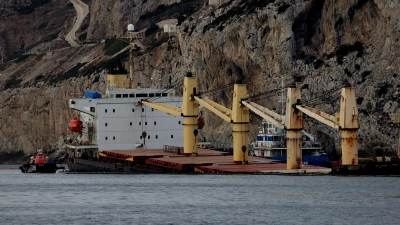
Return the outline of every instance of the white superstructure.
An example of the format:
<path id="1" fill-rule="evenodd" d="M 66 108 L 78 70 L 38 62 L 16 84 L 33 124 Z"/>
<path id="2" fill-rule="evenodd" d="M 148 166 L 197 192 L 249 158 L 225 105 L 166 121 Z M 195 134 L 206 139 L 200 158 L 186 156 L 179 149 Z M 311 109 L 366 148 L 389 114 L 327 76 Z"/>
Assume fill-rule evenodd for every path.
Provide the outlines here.
<path id="1" fill-rule="evenodd" d="M 141 100 L 145 99 L 154 102 L 167 104 L 173 107 L 181 107 L 182 97 L 176 97 L 174 89 L 131 88 L 125 88 L 131 86 L 137 87 L 138 85 L 127 82 L 130 77 L 117 65 L 107 77 L 107 89 L 105 95 L 90 91 L 85 92 L 83 98 L 74 98 L 69 100 L 69 107 L 77 112 L 76 118 L 82 122 L 82 127 L 81 132 L 70 132 L 73 136 L 67 143 L 68 148 L 74 151 L 74 157 L 81 157 L 84 151 L 91 157 L 97 157 L 99 152 L 111 150 L 162 149 L 164 145 L 183 147 L 183 130 L 182 117 L 170 115 L 141 104 Z"/>
<path id="2" fill-rule="evenodd" d="M 175 90 L 155 89 L 118 89 L 107 91 L 107 95 L 103 98 L 95 98 L 69 99 L 69 107 L 80 112 L 80 119 L 83 123 L 83 129 L 79 141 L 79 145 L 95 145 L 100 151 L 107 150 L 132 150 L 138 148 L 160 149 L 165 145 L 182 146 L 182 118 L 170 115 L 153 109 L 139 103 L 141 99 L 155 99 L 152 101 L 165 103 L 175 107 L 181 107 L 181 97 L 175 97 Z M 143 132 L 147 133 L 145 140 L 142 136 Z"/>

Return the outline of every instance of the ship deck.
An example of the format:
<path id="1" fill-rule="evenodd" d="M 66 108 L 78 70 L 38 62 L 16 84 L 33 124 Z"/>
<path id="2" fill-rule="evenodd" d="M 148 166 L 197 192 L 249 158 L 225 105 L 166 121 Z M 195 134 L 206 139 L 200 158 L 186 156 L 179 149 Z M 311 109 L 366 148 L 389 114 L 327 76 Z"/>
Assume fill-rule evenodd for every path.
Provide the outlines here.
<path id="1" fill-rule="evenodd" d="M 234 164 L 232 155 L 227 152 L 205 149 L 198 149 L 198 156 L 185 156 L 176 152 L 167 152 L 162 149 L 145 150 L 117 151 L 103 151 L 101 157 L 113 161 L 121 163 L 133 169 L 147 172 L 164 173 L 196 173 L 219 174 L 271 174 L 294 175 L 322 175 L 331 173 L 331 168 L 320 167 L 309 165 L 303 165 L 303 169 L 289 170 L 285 169 L 287 164 L 265 158 L 248 156 L 248 164 Z"/>

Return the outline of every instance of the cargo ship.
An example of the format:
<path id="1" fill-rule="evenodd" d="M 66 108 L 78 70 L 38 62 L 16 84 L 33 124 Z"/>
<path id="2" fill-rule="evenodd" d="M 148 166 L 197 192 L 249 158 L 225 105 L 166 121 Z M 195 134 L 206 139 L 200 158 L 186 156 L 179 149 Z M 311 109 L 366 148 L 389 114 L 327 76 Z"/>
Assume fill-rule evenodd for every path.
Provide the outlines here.
<path id="1" fill-rule="evenodd" d="M 286 134 L 285 130 L 277 128 L 275 125 L 263 119 L 262 125 L 259 129 L 259 133 L 256 140 L 252 144 L 252 154 L 253 156 L 269 158 L 269 159 L 276 160 L 286 163 L 287 157 L 286 150 L 287 152 L 286 143 Z M 316 141 L 315 137 L 308 133 L 302 130 L 302 136 L 303 140 L 302 145 L 302 165 L 312 165 L 322 167 L 331 167 L 331 163 L 327 154 L 323 149 L 320 143 Z"/>
<path id="2" fill-rule="evenodd" d="M 182 145 L 183 141 L 182 118 L 159 111 L 140 103 L 144 99 L 158 103 L 167 104 L 173 108 L 181 107 L 181 97 L 175 95 L 175 89 L 156 89 L 148 87 L 144 84 L 134 83 L 121 63 L 122 62 L 118 62 L 111 65 L 110 71 L 106 78 L 107 86 L 105 93 L 103 94 L 93 91 L 86 91 L 81 98 L 74 98 L 69 100 L 69 106 L 74 112 L 74 116 L 70 121 L 68 126 L 69 136 L 66 142 L 68 157 L 67 163 L 70 171 L 79 172 L 108 172 L 118 171 L 121 166 L 117 163 L 110 163 L 99 159 L 106 155 L 106 151 L 122 151 L 156 149 L 162 149 L 166 146 L 171 146 Z"/>
<path id="3" fill-rule="evenodd" d="M 64 167 L 59 167 L 54 163 L 52 163 L 51 159 L 48 155 L 44 153 L 39 149 L 36 154 L 30 157 L 29 162 L 22 165 L 19 169 L 20 169 L 22 173 L 54 173 L 59 169 L 64 169 Z"/>

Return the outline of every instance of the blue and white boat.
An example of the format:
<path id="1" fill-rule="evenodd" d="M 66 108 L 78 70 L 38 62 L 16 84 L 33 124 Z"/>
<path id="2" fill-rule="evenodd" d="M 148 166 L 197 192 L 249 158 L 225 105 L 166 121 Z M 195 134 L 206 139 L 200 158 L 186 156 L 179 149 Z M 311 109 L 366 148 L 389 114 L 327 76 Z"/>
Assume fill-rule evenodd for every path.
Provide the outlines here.
<path id="1" fill-rule="evenodd" d="M 269 158 L 273 160 L 278 160 L 283 162 L 287 161 L 286 135 L 286 131 L 278 128 L 273 124 L 269 122 L 264 120 L 262 123 L 262 127 L 259 128 L 259 133 L 256 140 L 252 144 L 252 148 L 251 155 L 261 157 Z M 303 135 L 302 158 L 303 165 L 312 165 L 324 167 L 330 167 L 331 165 L 330 161 L 327 154 L 323 149 L 320 143 L 316 141 L 314 137 L 310 134 L 302 130 Z"/>

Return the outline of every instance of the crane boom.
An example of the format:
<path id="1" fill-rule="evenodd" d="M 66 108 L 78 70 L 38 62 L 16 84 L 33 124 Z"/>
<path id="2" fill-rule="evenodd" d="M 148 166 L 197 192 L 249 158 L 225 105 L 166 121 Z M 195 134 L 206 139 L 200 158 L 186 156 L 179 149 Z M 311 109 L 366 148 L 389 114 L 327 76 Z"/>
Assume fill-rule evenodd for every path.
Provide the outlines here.
<path id="1" fill-rule="evenodd" d="M 202 105 L 217 115 L 221 118 L 230 123 L 232 122 L 231 115 L 232 115 L 232 111 L 210 100 L 205 98 L 201 98 L 194 96 L 195 99 Z"/>
<path id="2" fill-rule="evenodd" d="M 303 106 L 297 105 L 295 107 L 307 115 L 329 126 L 335 129 L 338 129 L 339 127 L 337 123 L 335 121 L 335 117 L 333 116 L 318 110 L 307 106 Z"/>
<path id="3" fill-rule="evenodd" d="M 150 102 L 145 101 L 141 101 L 141 103 L 155 109 L 172 115 L 177 116 L 182 116 L 182 109 L 180 108 L 175 107 L 160 103 Z"/>
<path id="4" fill-rule="evenodd" d="M 244 101 L 241 102 L 241 103 L 246 106 L 252 111 L 268 121 L 272 123 L 277 127 L 281 129 L 285 129 L 284 124 L 283 126 L 281 122 L 282 120 L 282 116 L 272 111 L 252 102 L 248 103 Z M 280 119 L 275 119 L 271 117 L 272 116 Z"/>

